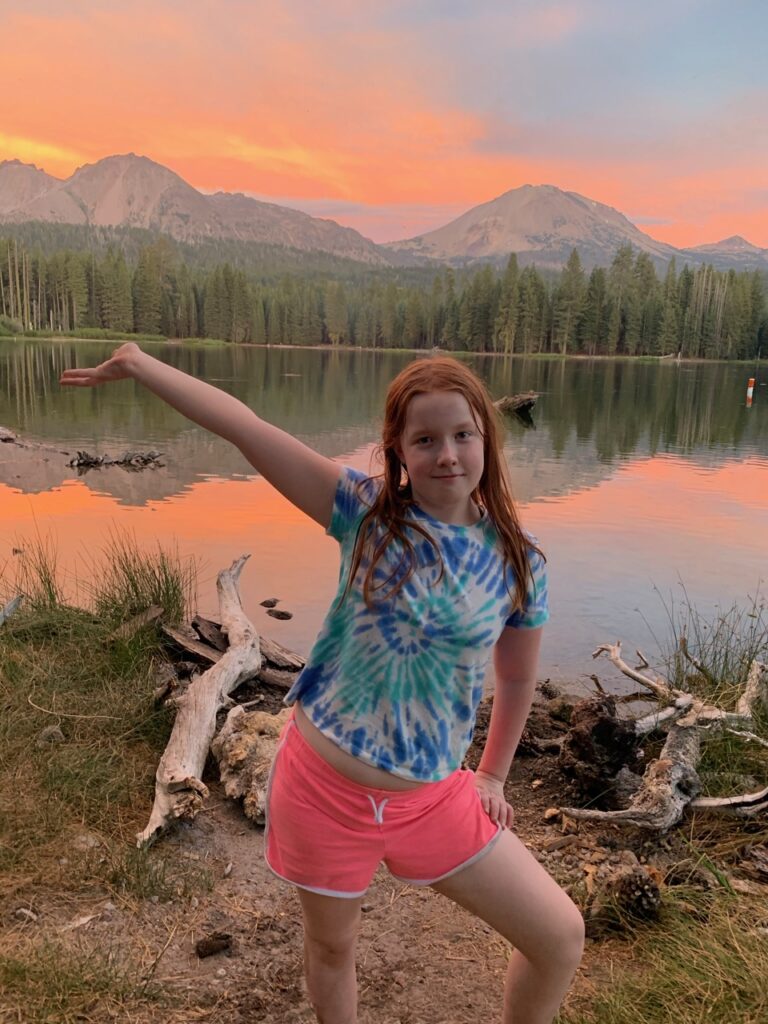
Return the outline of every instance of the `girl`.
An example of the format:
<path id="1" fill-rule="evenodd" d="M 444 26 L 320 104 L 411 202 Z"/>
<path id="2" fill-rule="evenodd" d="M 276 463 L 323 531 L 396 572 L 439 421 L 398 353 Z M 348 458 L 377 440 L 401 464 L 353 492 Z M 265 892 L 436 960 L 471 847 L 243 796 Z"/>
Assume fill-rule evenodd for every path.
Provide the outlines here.
<path id="1" fill-rule="evenodd" d="M 502 789 L 532 701 L 542 626 L 547 617 L 543 556 L 520 528 L 508 483 L 497 414 L 481 381 L 459 361 L 442 357 L 412 361 L 392 382 L 387 396 L 382 440 L 383 476 L 374 478 L 343 467 L 261 419 L 238 400 L 155 359 L 128 342 L 97 368 L 64 371 L 62 385 L 89 386 L 132 377 L 193 421 L 232 442 L 265 478 L 341 543 L 340 587 L 305 668 L 285 700 L 296 707 L 273 765 L 264 853 L 273 872 L 296 885 L 303 911 L 307 991 L 320 1024 L 353 1024 L 357 1019 L 355 953 L 362 898 L 380 861 L 410 885 L 430 885 L 493 926 L 514 948 L 509 961 L 502 1017 L 504 1024 L 543 1024 L 552 1020 L 581 959 L 584 927 L 578 910 L 511 830 L 513 814 Z M 491 652 L 495 661 L 496 689 L 486 746 L 476 774 L 462 769 Z"/>

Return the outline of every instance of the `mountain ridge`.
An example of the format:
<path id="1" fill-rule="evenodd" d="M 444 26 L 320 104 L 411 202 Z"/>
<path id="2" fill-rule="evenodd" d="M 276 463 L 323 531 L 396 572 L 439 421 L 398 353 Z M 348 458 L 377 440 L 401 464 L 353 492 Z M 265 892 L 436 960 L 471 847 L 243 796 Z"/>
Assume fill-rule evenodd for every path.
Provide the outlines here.
<path id="1" fill-rule="evenodd" d="M 89 226 L 145 228 L 193 245 L 218 239 L 275 245 L 307 252 L 323 252 L 371 265 L 392 266 L 437 262 L 461 265 L 488 261 L 501 263 L 514 251 L 522 265 L 534 263 L 541 268 L 561 268 L 575 247 L 586 268 L 609 265 L 619 247 L 628 244 L 649 255 L 659 269 L 675 258 L 695 264 L 710 262 L 719 269 L 768 269 L 768 251 L 737 235 L 713 243 L 681 249 L 653 239 L 612 206 L 550 184 L 518 186 L 472 208 L 441 227 L 409 239 L 379 245 L 349 227 L 290 208 L 252 198 L 241 192 L 201 193 L 172 170 L 141 154 L 116 154 L 77 168 L 67 179 L 58 179 L 32 164 L 14 160 L 0 161 L 0 224 L 32 221 Z"/>

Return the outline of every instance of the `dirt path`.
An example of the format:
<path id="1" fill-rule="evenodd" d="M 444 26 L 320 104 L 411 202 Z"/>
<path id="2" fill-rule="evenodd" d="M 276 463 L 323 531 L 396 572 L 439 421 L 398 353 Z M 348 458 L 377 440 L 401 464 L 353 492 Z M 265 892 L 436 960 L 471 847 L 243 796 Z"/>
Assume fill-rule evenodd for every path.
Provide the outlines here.
<path id="1" fill-rule="evenodd" d="M 195 823 L 178 826 L 157 848 L 163 854 L 202 868 L 212 880 L 213 886 L 168 900 L 66 895 L 38 909 L 38 923 L 17 926 L 88 947 L 121 951 L 166 993 L 159 1004 L 102 1011 L 101 1006 L 79 1020 L 178 1024 L 207 1021 L 219 1024 L 299 1024 L 315 1020 L 304 997 L 302 977 L 302 939 L 298 901 L 292 887 L 273 877 L 263 860 L 263 830 L 252 825 L 214 782 L 209 780 L 211 796 Z M 491 929 L 437 894 L 396 882 L 381 868 L 366 898 L 357 960 L 360 995 L 360 1024 L 466 1024 L 498 1020 L 508 947 Z M 565 801 L 565 785 L 552 755 L 516 759 L 507 787 L 507 796 L 516 808 L 518 834 L 577 899 L 583 880 L 584 855 L 560 832 L 560 825 L 544 823 L 544 810 Z M 600 974 L 600 946 L 586 957 L 574 991 L 582 997 L 590 991 L 592 979 Z M 199 959 L 195 943 L 216 931 L 231 935 L 231 950 Z M 615 833 L 606 837 L 606 851 L 621 849 L 626 840 Z M 480 748 L 473 746 L 467 760 L 474 768 Z M 487 716 L 480 715 L 478 733 L 481 741 Z"/>

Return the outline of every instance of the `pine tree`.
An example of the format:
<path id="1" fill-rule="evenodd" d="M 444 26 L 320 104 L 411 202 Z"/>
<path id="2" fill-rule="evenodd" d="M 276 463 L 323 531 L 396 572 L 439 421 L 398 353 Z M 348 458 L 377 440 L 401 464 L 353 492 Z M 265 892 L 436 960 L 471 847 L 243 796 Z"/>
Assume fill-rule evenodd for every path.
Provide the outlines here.
<path id="1" fill-rule="evenodd" d="M 500 286 L 499 302 L 498 309 L 494 325 L 494 350 L 510 354 L 514 352 L 517 327 L 518 307 L 519 269 L 516 254 L 512 253 L 509 258 Z"/>
<path id="2" fill-rule="evenodd" d="M 578 252 L 573 248 L 553 297 L 553 347 L 563 355 L 576 346 L 580 318 L 583 312 L 584 296 L 584 274 Z"/>

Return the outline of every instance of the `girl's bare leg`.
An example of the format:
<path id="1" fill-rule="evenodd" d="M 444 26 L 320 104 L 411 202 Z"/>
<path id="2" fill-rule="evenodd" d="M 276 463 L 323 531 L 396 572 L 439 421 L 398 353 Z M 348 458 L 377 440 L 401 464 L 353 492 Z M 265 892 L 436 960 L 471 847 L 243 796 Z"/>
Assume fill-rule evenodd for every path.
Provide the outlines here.
<path id="1" fill-rule="evenodd" d="M 513 833 L 505 830 L 490 851 L 474 864 L 433 886 L 435 890 L 444 894 L 485 921 L 514 946 L 507 973 L 502 1020 L 503 1024 L 550 1024 L 573 978 L 583 953 L 584 925 L 580 911 Z"/>
<path id="2" fill-rule="evenodd" d="M 360 923 L 362 899 L 344 899 L 316 894 L 297 888 L 303 912 L 304 930 L 305 975 L 309 999 L 320 1024 L 357 1024 L 357 987 L 355 965 L 355 954 Z"/>

